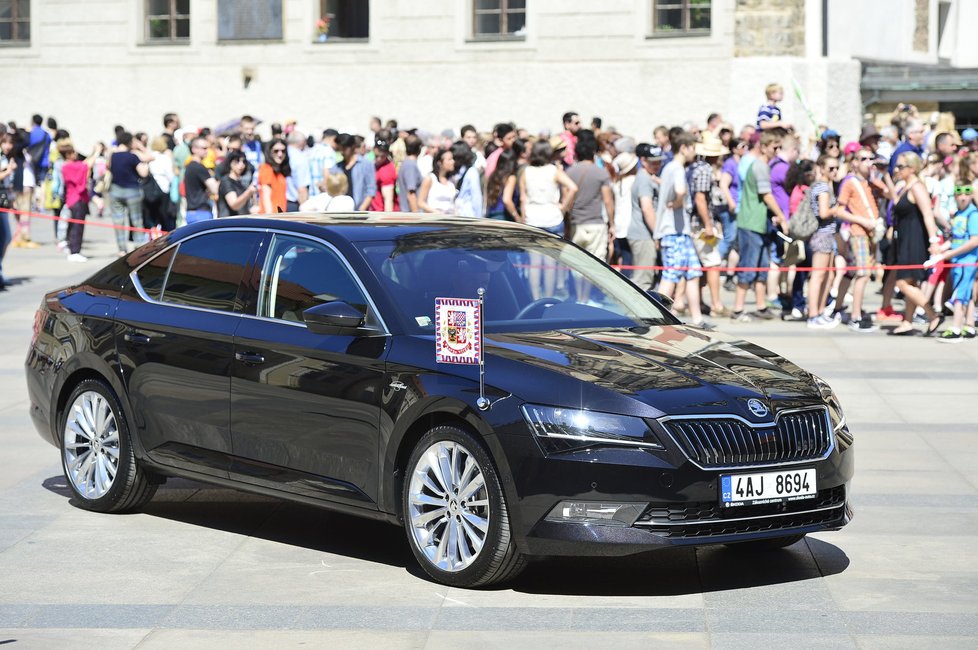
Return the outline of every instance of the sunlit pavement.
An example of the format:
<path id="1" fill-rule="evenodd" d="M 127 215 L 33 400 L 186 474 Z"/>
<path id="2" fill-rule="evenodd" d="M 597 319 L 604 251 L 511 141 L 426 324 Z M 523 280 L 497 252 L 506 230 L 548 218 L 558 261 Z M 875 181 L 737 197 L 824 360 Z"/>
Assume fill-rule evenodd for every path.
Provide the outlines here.
<path id="1" fill-rule="evenodd" d="M 167 484 L 142 514 L 99 515 L 78 510 L 70 502 L 55 448 L 40 439 L 29 420 L 22 364 L 30 338 L 33 313 L 44 292 L 83 278 L 112 259 L 116 247 L 110 231 L 88 227 L 85 254 L 93 257 L 88 264 L 68 264 L 51 243 L 51 224 L 34 224 L 39 250 L 10 249 L 4 267 L 10 286 L 0 297 L 0 439 L 4 469 L 0 475 L 0 643 L 20 647 L 277 647 L 303 645 L 314 647 L 625 647 L 978 648 L 978 461 L 978 339 L 951 346 L 929 339 L 854 333 L 843 327 L 830 331 L 810 331 L 801 323 L 768 322 L 737 324 L 718 318 L 717 328 L 770 348 L 828 380 L 840 395 L 856 440 L 855 521 L 842 532 L 819 534 L 780 552 L 749 556 L 723 548 L 676 550 L 610 561 L 560 559 L 536 563 L 506 589 L 474 591 L 446 588 L 421 577 L 400 528 L 179 480 Z"/>

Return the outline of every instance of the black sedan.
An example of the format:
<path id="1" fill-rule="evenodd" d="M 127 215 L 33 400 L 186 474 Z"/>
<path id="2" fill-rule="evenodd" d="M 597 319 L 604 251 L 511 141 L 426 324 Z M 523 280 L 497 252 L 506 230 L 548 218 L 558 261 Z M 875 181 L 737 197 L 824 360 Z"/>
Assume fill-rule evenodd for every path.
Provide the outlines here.
<path id="1" fill-rule="evenodd" d="M 232 218 L 183 227 L 108 265 L 81 284 L 47 294 L 37 312 L 26 366 L 32 417 L 41 435 L 60 449 L 63 468 L 78 505 L 99 512 L 131 511 L 145 505 L 168 476 L 187 477 L 398 523 L 423 569 L 437 581 L 459 586 L 488 585 L 514 577 L 534 555 L 626 555 L 677 545 L 729 544 L 741 548 L 780 548 L 811 532 L 840 529 L 852 518 L 847 495 L 853 472 L 853 441 L 837 398 L 826 383 L 768 350 L 738 339 L 684 325 L 658 302 L 602 262 L 562 239 L 534 228 L 486 220 L 397 216 L 280 216 L 273 218 Z M 484 298 L 477 327 L 459 310 L 436 318 L 436 301 Z M 435 351 L 451 341 L 460 355 L 480 342 L 482 364 L 438 363 Z"/>

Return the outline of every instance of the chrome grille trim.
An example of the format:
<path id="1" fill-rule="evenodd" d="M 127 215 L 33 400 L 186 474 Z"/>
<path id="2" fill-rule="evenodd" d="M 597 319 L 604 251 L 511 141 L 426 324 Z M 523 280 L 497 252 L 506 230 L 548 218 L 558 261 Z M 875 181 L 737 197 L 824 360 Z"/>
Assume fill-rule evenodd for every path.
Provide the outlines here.
<path id="1" fill-rule="evenodd" d="M 827 407 L 819 406 L 778 411 L 773 422 L 754 423 L 734 414 L 667 416 L 658 420 L 684 456 L 699 468 L 713 470 L 738 470 L 775 465 L 793 465 L 826 459 L 835 450 L 835 439 Z M 764 441 L 758 436 L 764 433 Z"/>

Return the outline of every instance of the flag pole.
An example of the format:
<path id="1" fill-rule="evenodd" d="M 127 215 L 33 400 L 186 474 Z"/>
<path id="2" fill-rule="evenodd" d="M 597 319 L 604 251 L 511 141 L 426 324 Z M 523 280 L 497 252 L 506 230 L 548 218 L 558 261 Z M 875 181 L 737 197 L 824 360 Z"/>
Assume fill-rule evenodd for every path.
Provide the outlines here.
<path id="1" fill-rule="evenodd" d="M 485 396 L 484 374 L 485 370 L 484 361 L 484 349 L 485 343 L 483 335 L 484 329 L 484 298 L 486 291 L 481 286 L 478 290 L 479 310 L 479 373 L 479 397 L 477 401 L 477 405 L 480 410 L 488 410 L 491 404 Z"/>

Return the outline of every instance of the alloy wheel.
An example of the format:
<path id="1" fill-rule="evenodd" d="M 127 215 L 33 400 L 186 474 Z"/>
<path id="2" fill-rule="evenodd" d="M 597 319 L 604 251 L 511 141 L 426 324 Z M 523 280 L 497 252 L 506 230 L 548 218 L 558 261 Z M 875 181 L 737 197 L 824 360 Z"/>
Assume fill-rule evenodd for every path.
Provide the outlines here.
<path id="1" fill-rule="evenodd" d="M 484 475 L 475 457 L 463 446 L 455 442 L 442 440 L 433 444 L 421 454 L 413 469 L 408 488 L 408 518 L 415 543 L 431 564 L 441 570 L 451 572 L 463 571 L 476 560 L 486 541 L 490 519 L 489 498 Z"/>
<path id="2" fill-rule="evenodd" d="M 85 391 L 78 395 L 67 411 L 64 432 L 63 451 L 67 476 L 79 494 L 88 499 L 97 499 L 105 495 L 111 488 L 118 472 L 120 460 L 120 438 L 118 425 L 112 407 L 105 397 L 94 391 Z"/>

